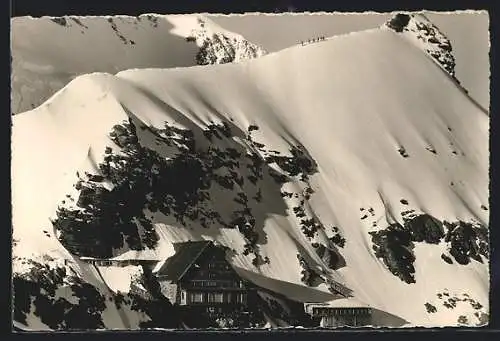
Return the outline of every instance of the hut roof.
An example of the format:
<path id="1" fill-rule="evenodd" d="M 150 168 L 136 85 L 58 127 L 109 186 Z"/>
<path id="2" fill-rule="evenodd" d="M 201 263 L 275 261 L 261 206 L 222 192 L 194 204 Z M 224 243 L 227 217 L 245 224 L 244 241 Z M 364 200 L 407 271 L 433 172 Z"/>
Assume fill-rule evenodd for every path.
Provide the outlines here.
<path id="1" fill-rule="evenodd" d="M 196 241 L 190 242 L 176 243 L 174 246 L 176 253 L 165 261 L 161 267 L 156 271 L 156 275 L 164 279 L 175 281 L 179 281 L 201 255 L 207 247 L 213 243 L 210 241 Z"/>
<path id="2" fill-rule="evenodd" d="M 319 306 L 329 308 L 370 308 L 371 306 L 365 303 L 364 303 L 353 297 L 349 297 L 347 298 L 342 298 L 334 299 L 330 301 L 321 303 L 312 302 L 310 303 L 305 303 L 308 305 L 315 306 Z"/>

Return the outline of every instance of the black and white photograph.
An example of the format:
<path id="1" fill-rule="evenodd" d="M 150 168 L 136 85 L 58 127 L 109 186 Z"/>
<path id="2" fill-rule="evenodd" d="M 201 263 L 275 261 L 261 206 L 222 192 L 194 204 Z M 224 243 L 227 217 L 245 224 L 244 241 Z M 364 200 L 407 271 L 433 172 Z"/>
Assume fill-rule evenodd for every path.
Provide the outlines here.
<path id="1" fill-rule="evenodd" d="M 457 11 L 333 12 L 216 14 L 212 13 L 117 15 L 16 16 L 11 18 L 11 94 L 12 316 L 14 330 L 37 332 L 129 330 L 222 330 L 388 328 L 485 327 L 490 323 L 489 162 L 490 111 L 489 15 L 486 10 Z"/>

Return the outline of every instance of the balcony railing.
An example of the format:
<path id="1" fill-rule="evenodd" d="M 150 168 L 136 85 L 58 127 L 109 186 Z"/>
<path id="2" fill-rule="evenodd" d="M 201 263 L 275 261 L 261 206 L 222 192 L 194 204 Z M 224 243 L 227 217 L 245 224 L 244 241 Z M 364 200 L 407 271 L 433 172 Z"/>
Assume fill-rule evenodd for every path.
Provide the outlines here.
<path id="1" fill-rule="evenodd" d="M 244 289 L 246 288 L 244 283 L 240 281 L 224 280 L 193 280 L 187 283 L 186 282 L 186 287 L 199 288 L 218 288 L 239 289 Z"/>

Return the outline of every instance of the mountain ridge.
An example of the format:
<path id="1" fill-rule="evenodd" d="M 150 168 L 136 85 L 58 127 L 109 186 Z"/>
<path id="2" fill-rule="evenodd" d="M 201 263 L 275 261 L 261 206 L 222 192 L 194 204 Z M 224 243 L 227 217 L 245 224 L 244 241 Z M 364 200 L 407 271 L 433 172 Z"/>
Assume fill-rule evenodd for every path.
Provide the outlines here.
<path id="1" fill-rule="evenodd" d="M 243 36 L 226 30 L 215 24 L 209 19 L 199 15 L 155 15 L 146 14 L 136 17 L 127 16 L 85 17 L 74 16 L 33 18 L 29 17 L 12 18 L 11 23 L 13 27 L 12 52 L 13 57 L 11 82 L 12 88 L 12 110 L 14 114 L 34 108 L 63 87 L 75 76 L 98 71 L 114 74 L 118 71 L 135 67 L 184 67 L 201 63 L 222 63 L 238 61 L 259 56 L 266 53 L 263 49 L 247 41 Z M 34 39 L 41 31 L 53 37 L 48 43 L 46 39 Z M 96 44 L 96 49 L 90 53 L 86 46 Z"/>
<path id="2" fill-rule="evenodd" d="M 443 77 L 433 61 L 392 32 L 373 30 L 303 47 L 299 46 L 243 63 L 170 70 L 131 70 L 112 75 L 83 76 L 34 112 L 15 115 L 13 136 L 20 153 L 13 152 L 14 165 L 23 160 L 24 168 L 33 169 L 32 153 L 19 136 L 23 130 L 26 138 L 44 125 L 43 111 L 55 121 L 70 107 L 72 122 L 91 143 L 90 148 L 97 151 L 94 170 L 109 164 L 103 153 L 105 147 L 113 148 L 109 155 L 132 162 L 124 151 L 143 156 L 168 172 L 169 166 L 148 151 L 181 161 L 191 157 L 215 177 L 200 185 L 214 203 L 230 201 L 234 194 L 236 203 L 227 204 L 230 208 L 247 207 L 253 212 L 244 224 L 251 223 L 252 215 L 261 220 L 268 243 L 252 245 L 252 229 L 215 228 L 200 229 L 198 219 L 185 218 L 185 223 L 180 223 L 167 214 L 155 214 L 152 220 L 155 228 L 165 229 L 170 241 L 211 237 L 236 249 L 233 265 L 272 278 L 313 287 L 315 282 L 336 278 L 352 289 L 357 298 L 385 311 L 398 315 L 416 325 L 450 325 L 458 319 L 438 305 L 437 317 L 427 315 L 424 304 L 439 305 L 436 289 L 461 298 L 461 289 L 451 282 L 450 271 L 468 285 L 469 294 L 486 305 L 487 291 L 484 245 L 480 236 L 488 220 L 486 206 L 488 159 L 487 151 L 488 117 L 479 112 L 448 77 Z M 414 259 L 409 265 L 391 260 L 391 238 L 406 239 Z M 106 112 L 86 125 L 93 126 L 109 114 L 107 123 L 93 132 L 100 138 L 94 142 L 73 117 L 91 121 L 85 113 Z M 190 208 L 201 214 L 220 213 L 218 224 L 224 224 L 231 213 L 220 208 L 195 204 Z M 260 200 L 246 167 L 263 171 L 264 184 Z M 472 259 L 466 258 L 455 244 L 463 233 L 474 233 L 469 245 Z M 19 203 L 31 207 L 28 196 L 34 189 L 47 194 L 35 176 Z M 384 299 L 381 287 L 390 287 L 399 300 L 413 300 L 397 305 Z M 457 310 L 473 319 L 474 314 L 460 298 Z M 141 166 L 138 180 L 156 177 Z M 363 286 L 365 269 L 375 281 L 370 287 Z M 223 153 L 223 166 L 213 169 L 217 153 Z M 242 191 L 224 190 L 224 178 Z M 84 84 L 91 78 L 89 91 L 77 88 L 74 84 Z M 63 195 L 56 194 L 49 200 L 59 206 Z M 71 92 L 77 93 L 85 107 L 77 106 Z M 405 306 L 419 304 L 422 311 L 407 311 Z M 335 270 L 326 265 L 331 257 L 337 257 Z M 298 250 L 299 260 L 291 267 L 290 257 Z M 261 204 L 277 203 L 271 214 Z M 101 101 L 90 102 L 87 95 L 93 92 Z M 115 124 L 121 126 L 110 139 L 108 134 Z M 360 45 L 371 53 L 355 54 Z M 315 290 L 328 292 L 328 286 L 323 283 Z M 69 132 L 67 139 L 69 151 L 74 137 Z M 40 120 L 32 126 L 22 127 L 29 120 Z M 22 183 L 34 175 L 21 173 Z M 57 172 L 75 172 L 74 165 Z M 15 181 L 13 188 L 17 196 L 21 185 Z M 425 276 L 432 276 L 438 284 L 426 282 Z M 48 149 L 48 159 L 60 151 Z M 424 221 L 415 231 L 416 218 Z M 454 266 L 441 259 L 441 255 L 448 257 Z M 367 90 L 379 88 L 376 97 Z M 76 179 L 73 175 L 61 191 Z M 317 116 L 311 120 L 306 114 L 312 112 Z M 431 262 L 437 270 L 425 268 Z M 250 157 L 234 157 L 234 152 Z M 312 69 L 323 66 L 321 73 Z M 27 222 L 36 230 L 39 225 Z M 193 223 L 192 232 L 186 224 Z"/>

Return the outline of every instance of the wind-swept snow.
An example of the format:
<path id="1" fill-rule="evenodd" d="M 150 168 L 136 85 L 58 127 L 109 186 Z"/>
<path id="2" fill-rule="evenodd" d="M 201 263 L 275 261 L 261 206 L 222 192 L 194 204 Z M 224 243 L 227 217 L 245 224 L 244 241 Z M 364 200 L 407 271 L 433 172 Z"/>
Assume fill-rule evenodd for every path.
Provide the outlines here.
<path id="1" fill-rule="evenodd" d="M 301 146 L 318 167 L 303 177 L 293 176 L 280 188 L 267 174 L 259 184 L 262 198 L 248 201 L 248 206 L 261 224 L 258 252 L 269 261 L 255 266 L 250 255 L 243 255 L 246 241 L 238 229 L 212 225 L 204 230 L 198 221 L 180 223 L 170 216 L 156 212 L 150 219 L 169 241 L 213 239 L 232 249 L 231 263 L 264 287 L 283 281 L 294 287 L 286 295 L 299 292 L 305 296 L 325 295 L 325 302 L 334 299 L 327 286 L 337 282 L 351 289 L 353 297 L 380 311 L 397 316 L 413 325 L 438 326 L 458 324 L 464 309 L 438 307 L 439 316 L 428 312 L 424 303 L 433 302 L 441 291 L 464 293 L 487 310 L 488 302 L 488 267 L 486 258 L 471 259 L 467 264 L 445 263 L 440 256 L 451 249 L 449 241 L 432 244 L 414 241 L 414 283 L 408 283 L 392 273 L 375 253 L 372 232 L 379 232 L 395 224 L 404 225 L 408 210 L 449 222 L 459 221 L 488 226 L 488 188 L 488 115 L 463 93 L 450 76 L 420 49 L 396 32 L 375 29 L 333 38 L 323 42 L 295 47 L 242 63 L 189 68 L 129 70 L 116 75 L 96 74 L 79 77 L 38 108 L 15 116 L 13 121 L 13 204 L 14 238 L 19 239 L 19 245 L 34 245 L 43 254 L 45 246 L 41 238 L 53 240 L 51 218 L 77 179 L 76 172 L 83 173 L 103 161 L 106 147 L 118 148 L 108 137 L 113 125 L 131 118 L 140 142 L 170 157 L 175 156 L 148 141 L 151 128 L 164 129 L 164 123 L 191 131 L 197 144 L 203 146 L 228 145 L 266 157 L 274 150 L 284 157 L 292 146 Z M 207 191 L 212 199 L 208 205 L 224 218 L 233 210 L 235 190 L 224 190 L 214 185 Z M 202 130 L 221 122 L 230 125 L 234 135 L 213 145 L 203 139 Z M 333 269 L 315 251 L 313 243 L 326 245 L 339 254 L 339 266 Z M 307 236 L 297 213 L 301 210 L 319 227 L 313 238 Z M 322 278 L 319 284 L 308 288 L 303 282 L 303 270 Z M 345 245 L 334 247 L 329 241 L 334 226 L 345 240 Z M 278 159 L 267 158 L 266 170 L 287 167 Z M 239 187 L 247 197 L 257 196 L 246 182 Z M 477 325 L 479 320 L 470 312 L 467 325 Z M 43 230 L 48 230 L 52 238 L 44 237 Z M 304 270 L 300 256 L 310 269 Z M 288 198 L 283 191 L 293 191 Z"/>

